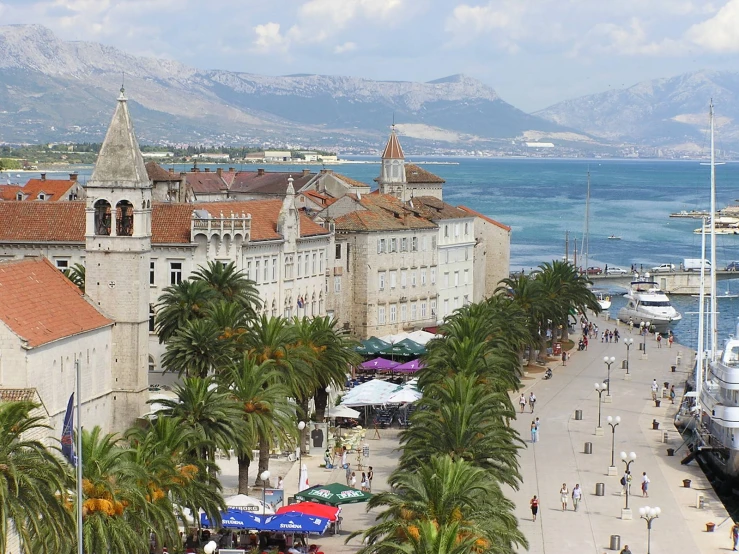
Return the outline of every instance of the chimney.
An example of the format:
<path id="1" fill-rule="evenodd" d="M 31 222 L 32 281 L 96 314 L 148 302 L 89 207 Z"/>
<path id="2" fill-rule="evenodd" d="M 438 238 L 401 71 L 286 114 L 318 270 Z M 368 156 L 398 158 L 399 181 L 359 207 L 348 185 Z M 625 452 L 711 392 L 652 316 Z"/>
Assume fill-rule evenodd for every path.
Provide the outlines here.
<path id="1" fill-rule="evenodd" d="M 258 168 L 257 173 L 258 176 L 263 176 L 265 172 L 264 168 Z"/>
<path id="2" fill-rule="evenodd" d="M 68 176 L 70 177 L 70 181 L 75 182 L 77 181 L 78 175 L 77 173 L 72 173 Z"/>
<path id="3" fill-rule="evenodd" d="M 169 168 L 169 173 L 172 174 L 174 174 L 174 168 L 172 167 Z"/>
<path id="4" fill-rule="evenodd" d="M 41 173 L 40 176 L 41 180 L 44 181 L 46 180 L 46 173 Z"/>
<path id="5" fill-rule="evenodd" d="M 221 167 L 218 167 L 216 170 L 217 175 L 220 177 L 222 176 L 222 173 L 223 171 Z"/>
<path id="6" fill-rule="evenodd" d="M 302 176 L 305 177 L 309 175 L 310 173 L 310 169 L 308 168 L 304 168 L 302 171 Z"/>
<path id="7" fill-rule="evenodd" d="M 207 173 L 211 172 L 210 171 L 210 169 L 211 168 L 208 167 L 204 168 L 204 171 Z"/>

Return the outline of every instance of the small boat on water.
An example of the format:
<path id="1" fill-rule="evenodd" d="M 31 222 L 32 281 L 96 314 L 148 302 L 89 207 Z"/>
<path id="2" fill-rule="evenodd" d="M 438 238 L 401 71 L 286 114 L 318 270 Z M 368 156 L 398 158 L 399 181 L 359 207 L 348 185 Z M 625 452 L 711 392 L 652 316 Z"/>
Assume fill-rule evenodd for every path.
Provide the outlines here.
<path id="1" fill-rule="evenodd" d="M 607 238 L 610 240 L 622 240 L 622 238 L 621 236 L 611 235 Z"/>
<path id="2" fill-rule="evenodd" d="M 597 298 L 598 303 L 603 311 L 609 310 L 612 304 L 610 297 L 607 293 L 593 291 Z"/>
<path id="3" fill-rule="evenodd" d="M 625 323 L 632 322 L 637 328 L 641 322 L 649 322 L 653 329 L 661 333 L 666 332 L 671 324 L 678 322 L 682 319 L 682 315 L 673 307 L 669 298 L 665 292 L 661 291 L 657 283 L 647 276 L 632 282 L 630 291 L 624 295 L 627 299 L 627 304 L 618 313 L 618 319 Z"/>
<path id="4" fill-rule="evenodd" d="M 714 230 L 716 235 L 739 235 L 739 218 L 731 217 L 717 217 L 715 220 Z M 705 232 L 707 235 L 711 233 L 711 226 L 708 224 L 694 230 L 695 235 Z"/>

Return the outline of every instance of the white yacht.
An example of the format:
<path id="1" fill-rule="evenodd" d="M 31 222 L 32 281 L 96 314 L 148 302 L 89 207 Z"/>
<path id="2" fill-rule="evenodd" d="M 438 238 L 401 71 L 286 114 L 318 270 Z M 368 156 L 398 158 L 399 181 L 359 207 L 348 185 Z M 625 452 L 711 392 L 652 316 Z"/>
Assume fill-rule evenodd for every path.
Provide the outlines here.
<path id="1" fill-rule="evenodd" d="M 657 283 L 646 277 L 632 282 L 630 291 L 625 295 L 628 303 L 618 311 L 618 319 L 625 323 L 632 321 L 635 327 L 639 327 L 642 322 L 649 322 L 654 329 L 659 332 L 666 332 L 670 325 L 682 319 L 682 315 L 673 307 L 667 294 L 660 290 Z"/>

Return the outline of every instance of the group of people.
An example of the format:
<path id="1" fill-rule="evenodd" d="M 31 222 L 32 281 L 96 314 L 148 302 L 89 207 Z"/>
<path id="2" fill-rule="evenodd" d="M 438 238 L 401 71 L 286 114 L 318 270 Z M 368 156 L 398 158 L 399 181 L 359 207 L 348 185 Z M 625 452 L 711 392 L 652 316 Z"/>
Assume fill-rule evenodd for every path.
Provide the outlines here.
<path id="1" fill-rule="evenodd" d="M 369 466 L 367 472 L 361 472 L 360 490 L 367 492 L 371 492 L 372 482 L 374 476 L 373 467 Z M 345 468 L 346 470 L 346 482 L 347 486 L 356 489 L 357 481 L 356 472 L 352 471 L 350 464 L 346 464 Z"/>
<path id="2" fill-rule="evenodd" d="M 536 401 L 536 397 L 532 390 L 529 396 L 528 400 L 523 392 L 520 396 L 519 401 L 521 413 L 523 413 L 527 404 L 527 402 L 530 407 L 530 412 L 533 414 Z"/>
<path id="3" fill-rule="evenodd" d="M 630 470 L 627 470 L 622 477 L 620 481 L 623 488 L 622 490 L 622 494 L 630 494 L 632 480 L 632 476 Z M 649 497 L 648 490 L 650 482 L 646 472 L 643 473 L 641 480 L 641 488 L 643 497 Z"/>
<path id="4" fill-rule="evenodd" d="M 540 421 L 538 417 L 534 420 L 532 420 L 531 425 L 531 442 L 534 443 L 538 442 L 539 438 L 539 429 Z"/>
<path id="5" fill-rule="evenodd" d="M 609 343 L 613 342 L 617 343 L 619 342 L 620 334 L 617 328 L 612 329 L 614 330 L 609 330 L 607 329 L 602 332 L 601 337 L 601 343 Z"/>
<path id="6" fill-rule="evenodd" d="M 563 483 L 559 493 L 562 507 L 562 511 L 566 511 L 570 497 L 572 498 L 573 506 L 573 511 L 578 511 L 579 505 L 583 495 L 579 483 L 577 483 L 570 493 L 566 484 L 567 483 Z M 533 521 L 536 522 L 540 502 L 536 494 L 530 501 L 530 505 Z"/>

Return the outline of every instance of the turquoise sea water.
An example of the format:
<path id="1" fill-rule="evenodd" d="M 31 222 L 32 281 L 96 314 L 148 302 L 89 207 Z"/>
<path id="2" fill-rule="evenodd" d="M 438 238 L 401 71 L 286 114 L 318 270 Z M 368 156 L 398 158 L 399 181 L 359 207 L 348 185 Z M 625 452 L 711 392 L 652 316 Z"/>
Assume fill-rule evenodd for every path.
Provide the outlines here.
<path id="1" fill-rule="evenodd" d="M 585 221 L 585 205 L 588 169 L 591 177 L 589 265 L 618 265 L 628 269 L 632 263 L 646 267 L 669 262 L 677 264 L 685 257 L 700 257 L 700 236 L 691 232 L 701 224 L 697 219 L 669 219 L 670 212 L 709 208 L 710 168 L 696 161 L 588 160 L 437 158 L 415 158 L 410 162 L 433 161 L 457 162 L 453 164 L 431 164 L 422 166 L 445 179 L 444 198 L 449 203 L 466 205 L 512 227 L 511 246 L 511 270 L 530 269 L 545 261 L 563 258 L 565 231 L 570 231 L 570 237 L 581 240 Z M 728 163 L 716 167 L 717 207 L 739 202 L 739 163 Z M 674 297 L 673 301 L 685 317 L 675 328 L 678 340 L 694 347 L 697 342 L 697 314 L 697 298 Z M 329 166 L 332 170 L 372 185 L 380 170 L 379 163 L 350 163 Z M 736 318 L 739 314 L 739 299 L 721 299 L 720 335 L 722 339 L 734 332 Z M 718 267 L 739 259 L 739 236 L 719 236 L 717 248 Z M 301 166 L 265 166 L 266 170 L 300 172 Z M 739 281 L 720 283 L 720 291 L 730 289 L 739 293 Z M 622 299 L 615 296 L 612 314 L 623 304 Z M 24 173 L 13 181 L 23 181 L 38 174 Z M 80 169 L 80 177 L 84 182 L 91 169 Z M 176 165 L 175 171 L 187 170 L 190 166 Z M 608 240 L 609 235 L 621 236 L 623 240 Z M 254 171 L 257 166 L 248 165 L 242 169 Z"/>

